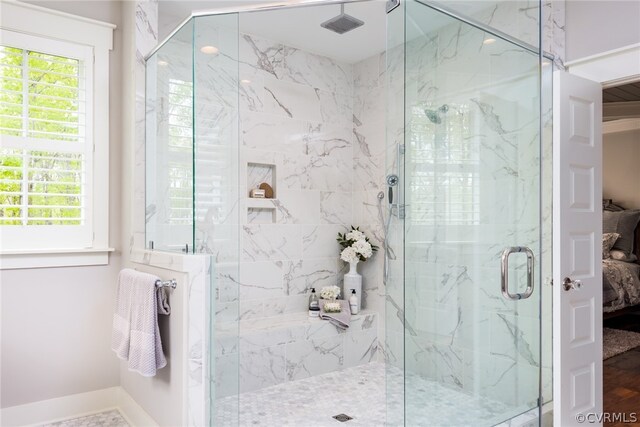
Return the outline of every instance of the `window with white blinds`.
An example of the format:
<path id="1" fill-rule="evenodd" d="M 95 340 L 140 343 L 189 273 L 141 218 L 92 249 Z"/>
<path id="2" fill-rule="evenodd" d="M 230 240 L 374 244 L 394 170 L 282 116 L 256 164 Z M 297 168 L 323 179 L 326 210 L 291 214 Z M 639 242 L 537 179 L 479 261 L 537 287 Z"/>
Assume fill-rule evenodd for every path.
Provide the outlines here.
<path id="1" fill-rule="evenodd" d="M 10 242 L 17 234 L 26 239 L 34 235 L 33 245 L 47 247 L 90 247 L 92 238 L 91 226 L 93 141 L 92 136 L 92 50 L 86 46 L 40 38 L 3 30 L 0 45 L 0 222 L 3 238 L 8 238 L 10 246 L 21 247 Z"/>
<path id="2" fill-rule="evenodd" d="M 479 180 L 480 166 L 478 145 L 473 138 L 471 116 L 466 106 L 452 104 L 448 113 L 441 123 L 435 124 L 428 119 L 424 112 L 425 105 L 413 107 L 411 118 L 411 133 L 410 148 L 412 152 L 412 181 L 408 190 L 410 215 L 414 223 L 424 225 L 448 224 L 453 225 L 471 225 L 478 224 L 480 220 L 480 184 Z M 439 188 L 438 192 L 425 192 L 424 188 Z"/>

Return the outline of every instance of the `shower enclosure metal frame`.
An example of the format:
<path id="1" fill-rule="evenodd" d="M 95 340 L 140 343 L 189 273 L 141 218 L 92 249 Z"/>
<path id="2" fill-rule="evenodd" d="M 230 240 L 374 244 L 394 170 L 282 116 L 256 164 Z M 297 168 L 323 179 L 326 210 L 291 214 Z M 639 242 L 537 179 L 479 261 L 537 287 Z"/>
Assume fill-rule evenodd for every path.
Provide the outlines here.
<path id="1" fill-rule="evenodd" d="M 155 47 L 145 55 L 144 60 L 146 61 L 151 57 L 184 26 L 187 22 L 196 17 L 222 15 L 235 13 L 256 12 L 268 11 L 306 7 L 313 7 L 336 4 L 341 4 L 373 2 L 378 0 L 298 0 L 298 3 L 278 3 L 263 5 L 257 5 L 237 6 L 226 8 L 211 9 L 194 11 L 190 16 L 185 19 Z M 533 53 L 541 55 L 548 60 L 553 61 L 554 56 L 516 38 L 468 17 L 462 15 L 435 2 L 429 2 L 425 0 L 415 0 L 419 3 L 441 12 L 487 33 L 496 36 Z M 387 13 L 389 13 L 397 8 L 403 0 L 387 0 Z"/>
<path id="2" fill-rule="evenodd" d="M 301 0 L 296 3 L 277 3 L 260 6 L 246 6 L 223 8 L 212 10 L 203 10 L 194 12 L 160 43 L 145 56 L 145 62 L 151 58 L 187 24 L 194 18 L 219 15 L 238 14 L 246 12 L 259 12 L 306 7 L 314 7 L 327 5 L 370 2 L 375 0 Z M 415 2 L 488 34 L 499 38 L 533 54 L 539 56 L 539 69 L 538 76 L 541 89 L 542 85 L 542 60 L 553 61 L 553 56 L 543 51 L 541 41 L 542 32 L 539 27 L 538 38 L 540 49 L 517 38 L 468 17 L 463 16 L 456 12 L 440 4 L 421 0 L 415 0 Z M 402 194 L 404 189 L 403 174 L 399 172 L 400 180 L 398 187 L 399 193 L 389 211 L 390 216 L 395 206 L 395 216 L 400 220 L 404 220 L 404 199 Z M 387 4 L 387 13 L 394 11 L 401 5 L 401 0 L 389 0 Z M 398 160 L 404 156 L 404 145 L 398 145 L 396 155 Z M 538 7 L 538 25 L 542 25 L 541 14 L 542 7 Z M 542 118 L 542 102 L 540 102 L 540 115 Z M 539 409 L 542 402 L 538 400 Z M 385 261 L 385 276 L 387 269 Z M 538 385 L 540 391 L 541 387 L 540 381 Z M 397 170 L 400 171 L 400 165 Z"/>

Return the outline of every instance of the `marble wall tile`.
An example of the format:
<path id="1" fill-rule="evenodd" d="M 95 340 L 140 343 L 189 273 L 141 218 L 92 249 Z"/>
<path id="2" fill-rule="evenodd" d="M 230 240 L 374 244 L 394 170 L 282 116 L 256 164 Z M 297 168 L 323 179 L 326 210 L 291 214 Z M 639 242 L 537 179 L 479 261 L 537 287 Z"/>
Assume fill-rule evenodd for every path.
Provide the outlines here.
<path id="1" fill-rule="evenodd" d="M 276 211 L 276 222 L 282 224 L 317 224 L 321 222 L 320 219 L 322 214 L 321 209 L 321 192 L 313 190 L 290 190 L 284 189 L 278 191 L 278 199 L 273 201 Z"/>
<path id="2" fill-rule="evenodd" d="M 322 287 L 337 285 L 337 270 L 336 257 L 331 257 L 327 258 L 309 258 L 285 263 L 283 270 L 284 283 L 283 284 L 285 295 L 305 295 L 308 299 L 310 288 L 315 287 L 318 293 Z"/>
<path id="3" fill-rule="evenodd" d="M 340 247 L 336 240 L 338 232 L 344 232 L 348 229 L 341 225 L 305 225 L 303 228 L 303 254 L 304 258 L 320 258 L 335 257 L 339 255 L 340 251 Z"/>
<path id="4" fill-rule="evenodd" d="M 349 192 L 320 192 L 320 223 L 335 224 L 350 225 L 352 222 L 352 204 L 351 202 L 353 193 Z"/>
<path id="5" fill-rule="evenodd" d="M 245 262 L 240 265 L 240 277 L 239 296 L 241 300 L 265 298 L 282 295 L 283 273 L 283 261 L 267 261 L 263 262 Z"/>
<path id="6" fill-rule="evenodd" d="M 371 330 L 370 332 L 349 334 L 344 337 L 344 367 L 351 367 L 372 362 L 377 360 L 378 346 L 378 342 L 377 331 Z"/>
<path id="7" fill-rule="evenodd" d="M 240 393 L 255 390 L 284 382 L 285 378 L 285 345 L 280 345 L 263 348 L 253 351 L 241 351 L 239 356 L 240 364 Z"/>
<path id="8" fill-rule="evenodd" d="M 300 120 L 318 121 L 322 121 L 321 102 L 318 94 L 313 87 L 303 85 L 279 80 L 271 78 L 265 78 L 264 87 L 265 92 L 264 108 L 264 112 L 278 116 Z"/>
<path id="9" fill-rule="evenodd" d="M 239 363 L 239 353 L 230 353 L 230 354 L 218 356 L 215 359 L 215 365 L 213 368 L 213 373 L 215 380 L 215 387 L 212 387 L 212 398 L 217 399 L 238 394 L 240 390 L 239 386 L 238 373 L 240 368 Z M 214 404 L 214 411 L 216 408 Z"/>
<path id="10" fill-rule="evenodd" d="M 352 91 L 353 83 L 352 70 L 350 65 L 338 62 L 330 58 L 310 53 L 300 49 L 288 46 L 284 47 L 285 64 L 284 79 L 290 81 L 319 89 L 333 93 L 344 93 L 349 95 Z"/>
<path id="11" fill-rule="evenodd" d="M 289 225 L 267 224 L 247 224 L 242 227 L 241 241 L 242 255 L 243 262 L 254 261 L 281 260 L 299 259 L 302 255 L 302 234 L 303 230 L 299 227 Z"/>
<path id="12" fill-rule="evenodd" d="M 291 343 L 286 345 L 286 370 L 287 380 L 291 381 L 338 370 L 344 365 L 344 341 L 342 336 L 338 336 L 323 339 L 319 338 Z"/>
<path id="13" fill-rule="evenodd" d="M 340 125 L 330 121 L 325 122 L 304 122 L 303 137 L 305 147 L 304 154 L 323 157 L 329 156 L 336 152 L 350 151 L 352 143 L 351 127 L 346 125 Z"/>
<path id="14" fill-rule="evenodd" d="M 279 152 L 290 152 L 302 154 L 306 152 L 304 122 L 285 117 L 268 114 L 264 114 L 242 111 L 240 114 L 241 144 L 246 148 Z"/>
<path id="15" fill-rule="evenodd" d="M 239 50 L 240 64 L 251 68 L 256 74 L 277 79 L 281 79 L 284 75 L 285 71 L 284 64 L 284 45 L 247 34 L 241 34 L 239 40 Z"/>

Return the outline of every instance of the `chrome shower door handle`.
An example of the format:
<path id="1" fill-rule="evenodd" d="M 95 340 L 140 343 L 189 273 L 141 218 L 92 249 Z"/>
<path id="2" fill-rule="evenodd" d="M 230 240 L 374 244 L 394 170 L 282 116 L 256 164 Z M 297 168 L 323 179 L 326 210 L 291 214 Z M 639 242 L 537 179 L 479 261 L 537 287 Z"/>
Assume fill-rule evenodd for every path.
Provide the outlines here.
<path id="1" fill-rule="evenodd" d="M 528 298 L 533 294 L 534 286 L 534 255 L 530 248 L 524 247 L 508 247 L 502 252 L 501 259 L 501 288 L 502 294 L 506 299 L 513 300 L 519 300 Z M 508 264 L 509 256 L 513 253 L 525 253 L 527 257 L 527 287 L 524 293 L 519 293 L 511 294 L 509 291 L 509 271 Z"/>

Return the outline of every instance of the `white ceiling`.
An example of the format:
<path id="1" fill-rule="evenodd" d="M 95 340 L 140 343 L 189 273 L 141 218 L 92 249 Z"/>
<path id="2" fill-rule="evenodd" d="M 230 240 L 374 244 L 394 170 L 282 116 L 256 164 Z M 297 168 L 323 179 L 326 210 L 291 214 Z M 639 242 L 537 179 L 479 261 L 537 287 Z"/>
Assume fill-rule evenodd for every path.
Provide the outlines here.
<path id="1" fill-rule="evenodd" d="M 340 5 L 309 6 L 256 12 L 240 13 L 239 18 L 240 31 L 349 63 L 354 63 L 385 50 L 386 42 L 386 25 L 385 0 L 376 0 L 366 2 L 347 4 L 344 12 L 365 22 L 364 25 L 342 35 L 337 34 L 321 27 L 321 23 L 340 14 Z M 230 8 L 240 5 L 245 6 L 250 3 L 261 4 L 274 3 L 268 0 L 244 1 L 212 0 L 210 1 L 160 1 L 159 36 L 161 40 L 194 11 Z"/>

